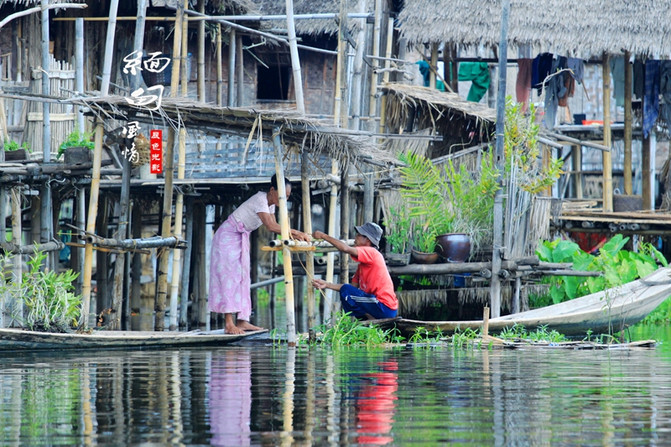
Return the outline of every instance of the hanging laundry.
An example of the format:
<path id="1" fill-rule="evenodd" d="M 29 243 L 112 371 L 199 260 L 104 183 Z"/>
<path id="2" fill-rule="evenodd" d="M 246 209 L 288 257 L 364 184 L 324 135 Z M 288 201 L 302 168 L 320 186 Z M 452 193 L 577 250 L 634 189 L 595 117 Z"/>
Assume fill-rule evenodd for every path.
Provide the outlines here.
<path id="1" fill-rule="evenodd" d="M 518 61 L 518 70 L 516 82 L 516 96 L 517 102 L 522 103 L 522 112 L 526 112 L 528 109 L 528 105 L 531 91 L 532 59 L 528 58 L 520 58 Z"/>
<path id="2" fill-rule="evenodd" d="M 671 124 L 671 61 L 666 60 L 661 62 L 660 69 L 660 93 L 663 99 L 663 104 L 660 104 L 659 117 L 667 123 L 667 126 Z"/>
<path id="3" fill-rule="evenodd" d="M 646 139 L 649 135 L 653 128 L 658 116 L 659 111 L 660 67 L 660 60 L 648 60 L 645 64 L 645 82 L 643 104 L 643 134 Z"/>
<path id="4" fill-rule="evenodd" d="M 560 57 L 552 61 L 553 63 L 551 69 L 552 76 L 547 80 L 545 87 L 545 111 L 544 122 L 546 127 L 550 129 L 554 127 L 556 119 L 556 115 L 559 99 L 565 97 L 569 90 L 566 88 L 565 77 L 571 75 L 566 71 L 561 71 L 566 68 L 567 58 L 565 57 Z"/>
<path id="5" fill-rule="evenodd" d="M 532 88 L 536 88 L 538 95 L 542 94 L 544 79 L 550 74 L 553 61 L 553 55 L 550 53 L 543 53 L 535 57 L 532 63 L 532 76 L 531 80 L 532 84 Z"/>
<path id="6" fill-rule="evenodd" d="M 579 84 L 582 84 L 583 79 L 584 75 L 584 63 L 583 59 L 568 57 L 566 67 L 571 70 L 573 79 Z"/>
<path id="7" fill-rule="evenodd" d="M 423 77 L 423 84 L 426 88 L 430 86 L 430 76 L 431 72 L 429 63 L 423 60 L 416 62 L 419 67 L 420 72 Z M 445 91 L 444 83 L 440 79 L 436 79 L 436 88 L 441 91 Z"/>
<path id="8" fill-rule="evenodd" d="M 490 76 L 488 64 L 484 62 L 463 62 L 459 64 L 458 79 L 461 81 L 472 81 L 472 83 L 467 98 L 468 101 L 479 102 L 487 91 L 490 85 Z"/>

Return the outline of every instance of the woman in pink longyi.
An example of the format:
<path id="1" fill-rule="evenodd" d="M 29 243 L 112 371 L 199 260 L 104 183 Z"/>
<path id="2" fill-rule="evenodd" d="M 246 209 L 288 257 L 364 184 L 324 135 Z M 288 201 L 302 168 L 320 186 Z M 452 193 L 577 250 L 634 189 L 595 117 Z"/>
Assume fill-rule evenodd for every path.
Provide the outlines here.
<path id="1" fill-rule="evenodd" d="M 262 329 L 249 322 L 251 311 L 250 272 L 250 233 L 263 225 L 270 231 L 279 234 L 281 229 L 275 218 L 275 209 L 279 202 L 279 194 L 277 188 L 277 177 L 273 175 L 269 192 L 259 192 L 240 205 L 217 230 L 214 236 L 211 254 L 208 307 L 210 312 L 225 313 L 225 329 L 227 333 L 241 334 L 245 331 Z M 310 236 L 297 230 L 290 229 L 291 238 L 310 242 Z M 286 180 L 286 197 L 291 194 L 291 184 Z M 233 315 L 237 313 L 237 322 Z"/>

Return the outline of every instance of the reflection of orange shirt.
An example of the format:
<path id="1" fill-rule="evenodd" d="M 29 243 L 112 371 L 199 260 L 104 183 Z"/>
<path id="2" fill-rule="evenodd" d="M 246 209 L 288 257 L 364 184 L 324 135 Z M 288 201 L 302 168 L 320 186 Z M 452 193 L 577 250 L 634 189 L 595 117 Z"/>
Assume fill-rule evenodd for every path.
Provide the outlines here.
<path id="1" fill-rule="evenodd" d="M 357 247 L 358 257 L 351 256 L 354 261 L 359 263 L 357 270 L 352 280 L 359 288 L 365 292 L 373 295 L 382 303 L 392 310 L 398 310 L 398 301 L 395 294 L 393 284 L 382 255 L 376 248 L 364 246 L 365 247 Z"/>
<path id="2" fill-rule="evenodd" d="M 358 433 L 357 442 L 361 444 L 374 444 L 381 445 L 393 442 L 393 437 L 387 436 L 391 431 L 394 420 L 396 394 L 398 387 L 396 372 L 369 373 L 362 377 L 368 382 L 357 395 L 356 405 L 357 411 Z M 389 362 L 395 366 L 396 362 Z M 393 372 L 397 369 L 392 367 Z"/>

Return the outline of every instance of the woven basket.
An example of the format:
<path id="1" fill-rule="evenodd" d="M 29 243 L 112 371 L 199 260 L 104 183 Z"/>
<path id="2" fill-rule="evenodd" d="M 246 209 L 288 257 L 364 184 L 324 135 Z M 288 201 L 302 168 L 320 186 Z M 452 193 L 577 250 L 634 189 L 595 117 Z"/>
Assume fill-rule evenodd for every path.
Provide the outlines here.
<path id="1" fill-rule="evenodd" d="M 133 168 L 136 168 L 149 163 L 150 161 L 150 142 L 143 134 L 139 134 L 139 135 L 135 137 L 135 149 L 138 154 L 137 160 L 133 160 L 131 164 Z"/>

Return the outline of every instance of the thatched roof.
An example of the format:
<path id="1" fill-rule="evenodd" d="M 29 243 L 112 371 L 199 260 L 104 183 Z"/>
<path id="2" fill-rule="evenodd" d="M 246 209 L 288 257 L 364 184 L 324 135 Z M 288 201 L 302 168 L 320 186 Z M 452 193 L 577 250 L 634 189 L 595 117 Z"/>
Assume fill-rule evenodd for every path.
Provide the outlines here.
<path id="1" fill-rule="evenodd" d="M 667 57 L 671 52 L 671 0 L 658 0 L 654 2 L 623 0 L 511 0 L 508 36 L 509 46 L 513 49 L 519 45 L 532 45 L 534 50 L 584 58 L 599 57 L 605 52 L 611 54 L 621 54 L 624 49 L 636 55 L 656 57 Z M 441 43 L 448 42 L 474 47 L 482 44 L 491 47 L 498 47 L 500 36 L 501 0 L 407 0 L 399 16 L 401 34 L 412 43 Z"/>
<path id="2" fill-rule="evenodd" d="M 441 91 L 421 86 L 401 84 L 386 84 L 380 87 L 387 97 L 385 114 L 387 125 L 393 131 L 416 132 L 429 129 L 431 134 L 442 135 L 442 142 L 433 142 L 432 157 L 440 156 L 451 152 L 453 147 L 466 147 L 489 142 L 496 118 L 496 111 L 482 104 L 464 100 L 458 94 Z M 407 127 L 411 121 L 413 128 L 408 131 Z"/>
<path id="3" fill-rule="evenodd" d="M 323 35 L 336 35 L 338 31 L 338 26 L 336 21 L 331 19 L 302 19 L 296 21 L 296 33 L 300 35 L 308 35 L 312 36 Z M 339 8 L 340 2 L 331 0 L 294 0 L 294 14 L 339 13 Z M 286 14 L 286 0 L 262 0 L 257 4 L 261 14 L 268 15 L 282 15 Z M 357 7 L 358 0 L 347 0 L 348 12 L 354 12 Z"/>
<path id="4" fill-rule="evenodd" d="M 355 165 L 359 162 L 384 163 L 396 163 L 395 156 L 383 150 L 376 142 L 374 137 L 367 134 L 336 128 L 329 124 L 300 116 L 294 111 L 272 111 L 243 108 L 220 107 L 183 98 L 163 98 L 160 111 L 152 112 L 131 105 L 122 96 L 110 96 L 101 98 L 79 98 L 72 101 L 89 107 L 93 112 L 105 118 L 113 118 L 128 121 L 137 120 L 156 124 L 163 119 L 175 126 L 178 120 L 185 125 L 187 129 L 218 134 L 227 134 L 245 137 L 255 137 L 259 127 L 263 130 L 264 139 L 271 140 L 273 134 L 277 128 L 286 149 L 298 147 L 316 155 L 323 155 L 341 160 L 347 159 Z"/>
<path id="5" fill-rule="evenodd" d="M 205 0 L 205 4 L 206 12 L 214 14 L 221 13 L 243 14 L 248 13 L 257 13 L 257 8 L 255 2 L 252 0 Z M 165 7 L 176 8 L 184 4 L 184 0 L 151 0 L 151 5 L 155 7 Z"/>

